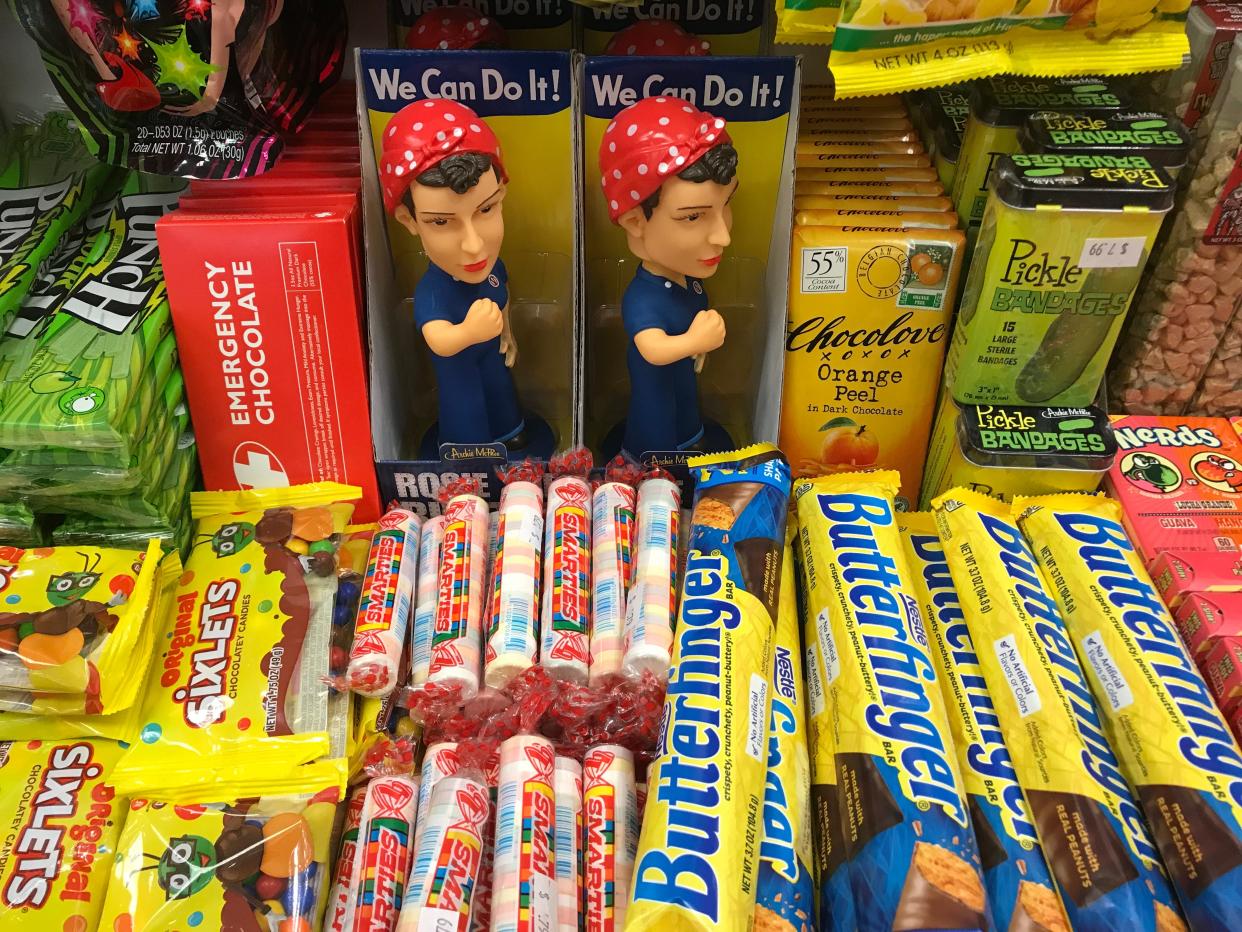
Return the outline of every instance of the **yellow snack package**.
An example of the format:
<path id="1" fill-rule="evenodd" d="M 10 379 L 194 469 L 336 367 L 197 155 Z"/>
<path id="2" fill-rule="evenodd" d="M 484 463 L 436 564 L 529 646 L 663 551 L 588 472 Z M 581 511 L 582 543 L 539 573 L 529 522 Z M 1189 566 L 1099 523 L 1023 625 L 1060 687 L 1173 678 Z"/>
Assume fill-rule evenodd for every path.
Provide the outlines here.
<path id="1" fill-rule="evenodd" d="M 0 742 L 0 822 L 4 827 L 4 840 L 0 847 L 0 927 L 9 932 L 87 932 L 97 929 L 109 880 L 109 871 L 125 817 L 125 801 L 118 798 L 109 773 L 122 752 L 116 742 L 83 740 L 32 741 Z"/>
<path id="2" fill-rule="evenodd" d="M 1067 629 L 1099 705 L 1106 730 L 1143 809 L 1190 926 L 1196 929 L 1242 929 L 1242 753 L 1178 632 L 1175 623 L 1123 528 L 1121 506 L 1113 499 L 1087 495 L 1063 494 L 1015 500 L 1012 511 L 1049 579 Z"/>
<path id="3" fill-rule="evenodd" d="M 815 925 L 815 887 L 813 870 L 810 789 L 810 767 L 806 722 L 806 694 L 791 541 L 795 538 L 794 527 L 787 527 L 782 563 L 780 595 L 775 633 L 773 673 L 769 688 L 772 703 L 767 750 L 767 772 L 761 818 L 762 829 L 755 918 L 756 927 L 771 932 L 797 932 Z"/>
<path id="4" fill-rule="evenodd" d="M 936 206 L 928 205 L 931 210 L 952 210 L 952 199 L 947 197 L 943 185 L 938 181 L 925 182 L 894 180 L 855 180 L 824 177 L 817 179 L 798 178 L 795 182 L 795 196 L 819 195 L 837 198 L 860 197 L 885 200 L 890 198 L 901 200 L 911 197 L 933 200 Z"/>
<path id="5" fill-rule="evenodd" d="M 902 471 L 901 496 L 908 502 L 917 502 L 936 395 L 962 261 L 963 233 L 949 229 L 897 229 L 879 223 L 872 229 L 798 225 L 793 233 L 780 440 L 797 476 L 812 476 L 875 466 Z"/>
<path id="6" fill-rule="evenodd" d="M 811 775 L 810 800 L 818 907 L 814 928 L 827 932 L 855 932 L 854 905 L 839 797 L 835 750 L 836 708 L 827 695 L 830 672 L 834 676 L 839 665 L 836 655 L 825 656 L 824 646 L 834 649 L 827 612 L 811 615 L 804 593 L 804 574 L 799 565 L 798 592 L 806 660 L 807 728 Z M 800 533 L 795 541 L 797 554 L 806 546 Z"/>
<path id="7" fill-rule="evenodd" d="M 880 192 L 848 193 L 835 191 L 816 182 L 801 182 L 795 191 L 794 210 L 847 210 L 878 209 L 917 213 L 921 215 L 940 212 L 950 213 L 954 210 L 951 199 L 942 195 L 903 195 L 897 190 Z"/>
<path id="8" fill-rule="evenodd" d="M 819 182 L 835 182 L 841 185 L 851 185 L 861 183 L 879 183 L 892 186 L 896 183 L 918 182 L 939 184 L 938 172 L 931 167 L 884 165 L 867 165 L 851 166 L 838 164 L 832 165 L 825 164 L 815 165 L 795 165 L 795 184 L 808 181 Z"/>
<path id="9" fill-rule="evenodd" d="M 795 152 L 795 168 L 800 169 L 872 168 L 877 169 L 924 169 L 930 172 L 932 177 L 938 177 L 926 152 L 876 152 L 849 147 L 848 149 L 803 151 Z"/>
<path id="10" fill-rule="evenodd" d="M 359 492 L 355 487 L 323 483 L 285 488 L 227 493 L 193 493 L 190 506 L 198 520 L 186 564 L 157 644 L 163 645 L 149 676 L 140 737 L 118 765 L 114 778 L 128 793 L 157 788 L 160 793 L 209 785 L 217 796 L 259 775 L 278 783 L 297 767 L 329 753 L 327 673 L 337 578 L 337 550 Z"/>
<path id="11" fill-rule="evenodd" d="M 342 790 L 331 768 L 316 764 L 303 769 L 282 790 L 266 795 L 212 802 L 186 801 L 177 804 L 157 798 L 133 798 L 119 841 L 100 928 L 112 932 L 160 932 L 195 929 L 243 932 L 306 932 L 320 927 L 325 907 L 332 831 Z"/>
<path id="12" fill-rule="evenodd" d="M 972 824 L 983 856 L 983 875 L 993 916 L 998 930 L 1042 928 L 1054 932 L 1069 932 L 1069 926 L 1037 836 L 1035 826 L 998 724 L 997 715 L 968 630 L 931 512 L 909 512 L 898 515 L 898 523 L 923 615 L 933 660 L 948 709 L 949 723 L 971 813 Z"/>
<path id="13" fill-rule="evenodd" d="M 38 714 L 26 711 L 0 711 L 0 740 L 62 740 L 76 738 L 92 739 L 99 738 L 125 742 L 137 741 L 143 702 L 136 700 L 120 711 L 96 714 Z M 144 633 L 134 651 L 132 676 L 145 685 L 154 649 L 155 629 L 160 628 L 171 607 L 176 584 L 182 572 L 182 565 L 178 554 L 174 552 L 163 557 L 156 575 L 154 598 Z M 35 699 L 34 705 L 48 705 L 49 699 Z"/>
<path id="14" fill-rule="evenodd" d="M 921 142 L 916 138 L 912 141 L 895 141 L 864 137 L 845 139 L 815 135 L 800 136 L 797 141 L 795 151 L 798 156 L 810 157 L 817 162 L 825 160 L 830 161 L 843 157 L 849 157 L 861 154 L 869 159 L 873 156 L 917 156 L 926 154 Z"/>
<path id="15" fill-rule="evenodd" d="M 1142 815 L 1121 772 L 1055 603 L 1007 504 L 970 490 L 954 489 L 934 500 L 937 529 L 966 621 L 1012 762 L 1072 929 L 1171 932 L 1186 929 Z"/>
<path id="16" fill-rule="evenodd" d="M 800 481 L 795 485 L 807 613 L 814 618 L 827 668 L 828 696 L 834 708 L 838 795 L 850 865 L 856 919 L 859 932 L 900 929 L 969 930 L 991 928 L 976 842 L 952 744 L 945 704 L 929 654 L 925 628 L 898 531 L 894 497 L 900 478 L 893 470 L 835 475 Z"/>
<path id="17" fill-rule="evenodd" d="M 806 209 L 795 212 L 794 221 L 796 226 L 832 226 L 846 228 L 861 225 L 883 228 L 909 230 L 917 229 L 922 230 L 956 230 L 958 226 L 956 215 L 950 212 L 917 213 L 899 210 L 831 209 Z"/>
<path id="18" fill-rule="evenodd" d="M 776 27 L 775 42 L 785 44 L 829 44 L 839 15 L 839 0 L 776 0 Z"/>
<path id="19" fill-rule="evenodd" d="M 38 548 L 24 551 L 6 548 L 0 554 L 0 592 L 5 610 L 0 613 L 0 689 L 5 692 L 2 707 L 9 711 L 56 712 L 66 714 L 95 714 L 123 709 L 133 703 L 143 679 L 134 673 L 134 657 L 140 647 L 151 644 L 149 616 L 161 550 L 153 540 L 147 551 L 68 547 Z"/>
<path id="20" fill-rule="evenodd" d="M 648 793 L 625 923 L 626 932 L 667 929 L 748 932 L 754 919 L 759 867 L 759 821 L 765 789 L 774 633 L 780 592 L 790 478 L 784 456 L 770 444 L 758 444 L 735 452 L 691 458 L 689 464 L 697 479 L 674 646 L 657 755 L 647 774 Z"/>
<path id="21" fill-rule="evenodd" d="M 942 0 L 863 0 L 842 5 L 829 61 L 838 97 L 851 98 L 900 88 L 912 90 L 1000 74 L 1056 76 L 1083 74 L 1129 74 L 1178 68 L 1189 48 L 1184 21 L 1191 0 L 1101 0 L 1083 3 L 1052 0 L 973 0 L 955 4 Z"/>

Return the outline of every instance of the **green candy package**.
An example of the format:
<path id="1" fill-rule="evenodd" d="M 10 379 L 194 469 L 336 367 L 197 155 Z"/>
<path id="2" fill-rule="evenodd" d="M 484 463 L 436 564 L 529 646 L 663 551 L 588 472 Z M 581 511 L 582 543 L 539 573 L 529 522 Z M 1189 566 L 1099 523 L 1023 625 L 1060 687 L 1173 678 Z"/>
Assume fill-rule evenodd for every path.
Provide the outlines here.
<path id="1" fill-rule="evenodd" d="M 0 406 L 0 447 L 12 449 L 51 446 L 131 453 L 134 438 L 123 433 L 124 418 L 137 397 L 146 367 L 170 326 L 170 314 L 155 234 L 155 221 L 175 207 L 184 181 L 131 173 L 115 200 L 104 230 L 96 238 L 81 272 L 37 342 L 28 365 L 4 383 Z"/>
<path id="2" fill-rule="evenodd" d="M 46 543 L 46 537 L 36 517 L 27 505 L 19 502 L 2 502 L 0 506 L 0 545 L 4 545 L 25 548 L 35 546 L 41 546 Z"/>
<path id="3" fill-rule="evenodd" d="M 81 514 L 68 515 L 52 533 L 52 541 L 55 545 L 64 546 L 72 545 L 123 548 L 142 546 L 151 539 L 157 540 L 164 549 L 175 549 L 185 554 L 193 524 L 189 509 L 188 493 L 178 512 L 171 521 L 156 521 L 150 524 L 133 527 L 118 527 L 114 521 Z"/>
<path id="4" fill-rule="evenodd" d="M 20 124 L 10 129 L 0 168 L 0 331 L 6 330 L 42 269 L 71 228 L 78 223 L 115 170 L 96 161 L 87 150 L 70 114 L 52 111 L 39 124 Z"/>

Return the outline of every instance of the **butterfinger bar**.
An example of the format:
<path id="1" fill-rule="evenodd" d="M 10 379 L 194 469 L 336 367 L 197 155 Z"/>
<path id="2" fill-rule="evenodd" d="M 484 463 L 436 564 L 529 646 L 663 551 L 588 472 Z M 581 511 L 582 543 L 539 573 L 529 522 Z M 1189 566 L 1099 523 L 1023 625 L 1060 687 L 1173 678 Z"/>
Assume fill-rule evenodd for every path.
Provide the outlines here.
<path id="1" fill-rule="evenodd" d="M 627 932 L 672 929 L 747 932 L 752 924 L 756 893 L 758 818 L 763 794 L 772 656 L 790 478 L 788 463 L 776 448 L 762 443 L 733 453 L 692 458 L 689 464 L 697 479 L 688 553 L 657 756 L 647 775 L 649 789 L 626 924 Z"/>
<path id="2" fill-rule="evenodd" d="M 922 616 L 898 532 L 894 497 L 901 479 L 894 471 L 829 476 L 801 482 L 795 487 L 808 611 L 815 615 L 827 612 L 831 643 L 825 653 L 838 659 L 828 689 L 836 711 L 836 759 L 841 817 L 844 822 L 858 928 L 863 932 L 915 929 L 970 930 L 990 927 L 979 854 L 951 740 L 947 714 L 928 649 Z"/>
<path id="3" fill-rule="evenodd" d="M 1191 928 L 1242 929 L 1242 753 L 1177 631 L 1176 625 L 1123 528 L 1120 504 L 1111 499 L 1081 494 L 1016 499 L 1013 509 L 1049 580 L 1069 635 L 1080 657 L 1122 768 L 1135 790 Z"/>
<path id="4" fill-rule="evenodd" d="M 970 490 L 954 489 L 934 500 L 937 528 L 964 613 L 1018 779 L 1032 813 L 1040 841 L 1073 929 L 1106 932 L 1122 928 L 1149 932 L 1184 929 L 1156 849 L 1103 730 L 1100 717 L 1056 605 L 1007 504 Z"/>
<path id="5" fill-rule="evenodd" d="M 950 728 L 970 808 L 992 913 L 998 929 L 1023 928 L 1031 921 L 1050 932 L 1070 932 L 1068 923 L 1037 836 L 1036 829 L 1000 730 L 997 713 L 977 658 L 931 513 L 902 513 L 897 519 L 923 613 L 931 652 L 948 708 Z"/>

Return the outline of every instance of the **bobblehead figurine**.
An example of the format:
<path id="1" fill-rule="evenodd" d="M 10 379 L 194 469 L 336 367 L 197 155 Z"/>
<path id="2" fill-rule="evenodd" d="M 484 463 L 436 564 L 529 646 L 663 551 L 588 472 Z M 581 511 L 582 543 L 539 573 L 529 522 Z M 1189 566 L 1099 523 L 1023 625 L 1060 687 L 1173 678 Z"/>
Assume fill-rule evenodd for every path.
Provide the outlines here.
<path id="1" fill-rule="evenodd" d="M 599 156 L 603 190 L 611 219 L 625 231 L 629 249 L 641 262 L 622 299 L 622 321 L 630 342 L 627 357 L 631 394 L 622 447 L 635 458 L 647 452 L 697 449 L 704 441 L 704 423 L 700 414 L 696 376 L 707 353 L 723 345 L 726 327 L 719 313 L 711 308 L 702 281 L 714 274 L 731 239 L 732 215 L 730 201 L 737 187 L 737 155 L 725 127 L 725 121 L 696 109 L 678 96 L 662 96 L 639 101 L 619 113 L 604 131 Z"/>
<path id="2" fill-rule="evenodd" d="M 502 207 L 508 181 L 498 140 L 489 126 L 470 109 L 451 100 L 430 99 L 410 104 L 397 113 L 384 131 L 380 173 L 386 210 L 420 241 L 430 263 L 414 293 L 414 321 L 431 351 L 438 390 L 439 422 L 438 442 L 464 445 L 506 443 L 512 451 L 525 447 L 524 422 L 510 371 L 518 352 L 510 328 L 507 274 L 499 255 L 504 235 Z"/>

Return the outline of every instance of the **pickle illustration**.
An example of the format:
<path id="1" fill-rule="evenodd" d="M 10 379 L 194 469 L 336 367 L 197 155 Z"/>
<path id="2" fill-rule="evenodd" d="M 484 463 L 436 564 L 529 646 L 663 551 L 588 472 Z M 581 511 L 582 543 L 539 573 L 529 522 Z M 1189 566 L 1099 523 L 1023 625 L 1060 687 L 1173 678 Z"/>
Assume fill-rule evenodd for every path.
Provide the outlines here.
<path id="1" fill-rule="evenodd" d="M 1025 403 L 1038 404 L 1058 395 L 1074 385 L 1106 340 L 1110 330 L 1117 321 L 1119 315 L 1099 313 L 1087 314 L 1062 312 L 1049 327 L 1036 351 L 1024 366 L 1015 383 L 1017 394 Z M 1081 293 L 1106 293 L 1110 295 L 1126 295 L 1121 309 L 1128 307 L 1131 295 L 1138 283 L 1139 274 L 1146 264 L 1147 253 L 1144 249 L 1137 264 L 1129 268 L 1092 268 L 1085 279 Z"/>

